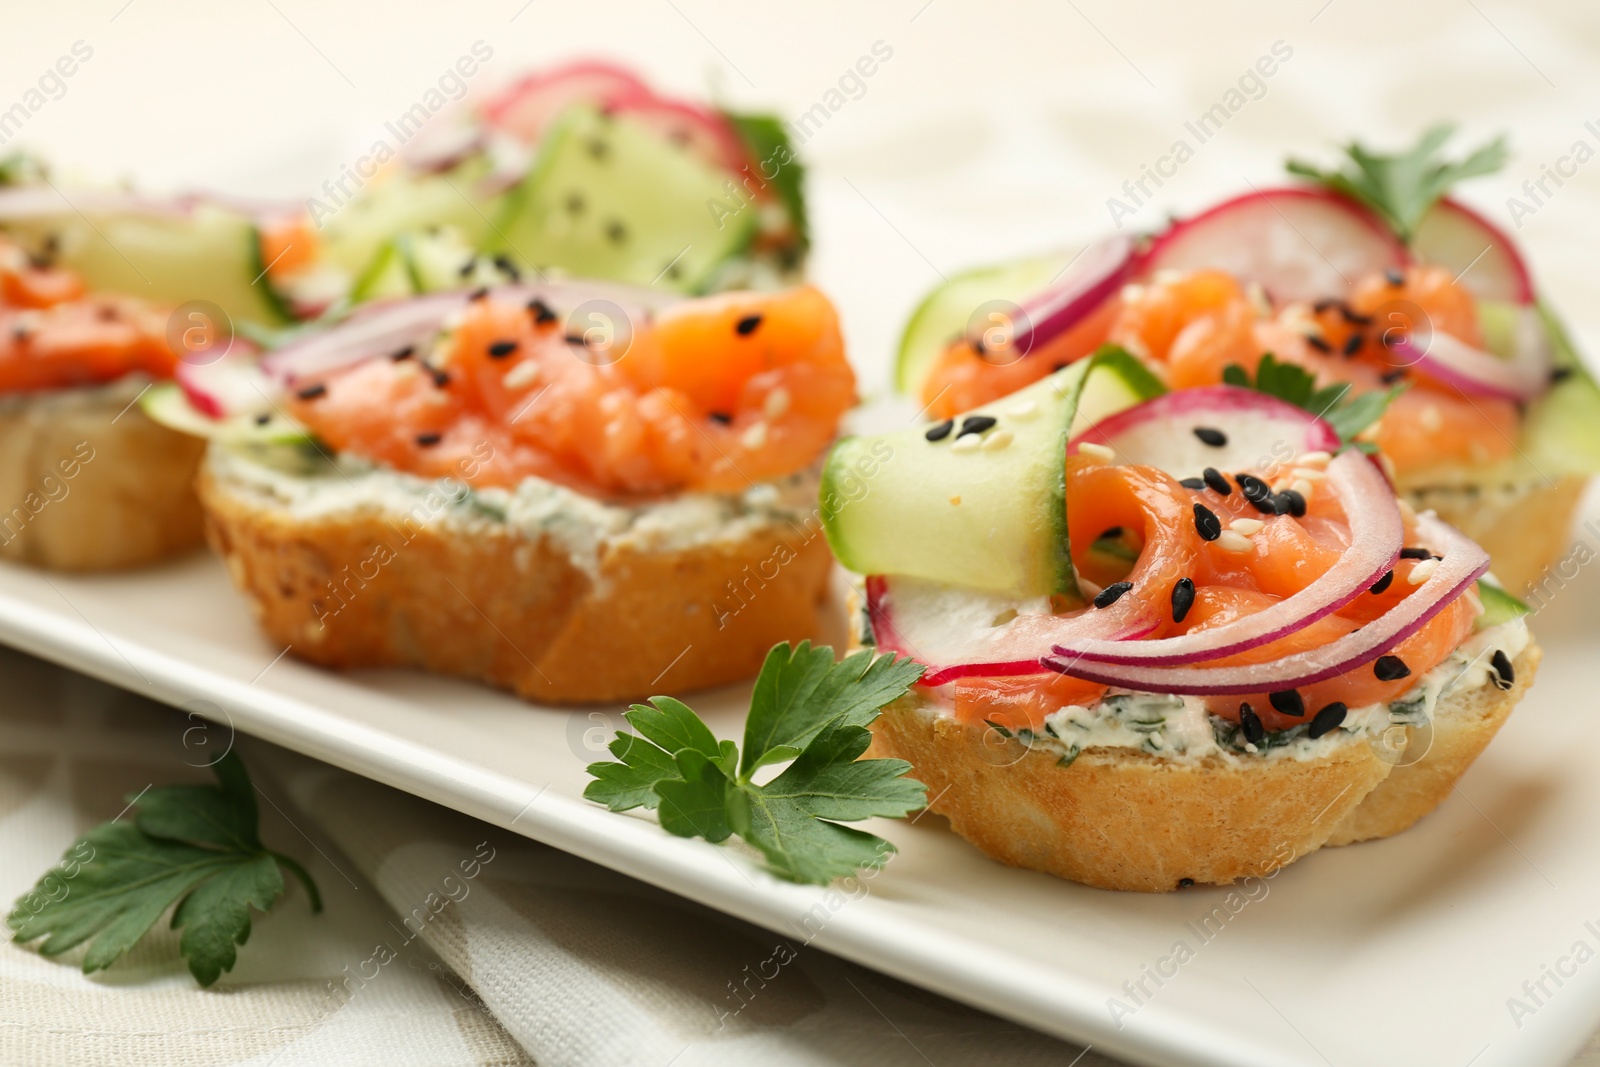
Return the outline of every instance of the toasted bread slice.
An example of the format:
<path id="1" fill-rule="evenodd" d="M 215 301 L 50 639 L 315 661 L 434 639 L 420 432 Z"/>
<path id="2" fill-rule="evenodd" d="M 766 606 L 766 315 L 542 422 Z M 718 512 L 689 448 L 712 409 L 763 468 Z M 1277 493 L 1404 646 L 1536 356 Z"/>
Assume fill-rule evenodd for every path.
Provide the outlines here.
<path id="1" fill-rule="evenodd" d="M 994 729 L 963 724 L 915 691 L 886 708 L 873 726 L 872 756 L 905 758 L 929 789 L 930 810 L 947 817 L 953 829 L 994 859 L 1101 888 L 1161 893 L 1191 882 L 1226 884 L 1251 875 L 1260 877 L 1321 847 L 1387 836 L 1405 829 L 1437 806 L 1494 735 L 1535 677 L 1541 651 L 1532 643 L 1513 661 L 1515 684 L 1507 691 L 1488 684 L 1441 698 L 1431 723 L 1431 739 L 1411 737 L 1424 751 L 1419 759 L 1408 744 L 1397 758 L 1356 734 L 1324 739 L 1328 750 L 1318 758 L 1228 759 L 1214 754 L 1187 762 L 1123 748 L 1089 747 L 1064 767 L 1054 754 L 997 735 Z"/>
<path id="2" fill-rule="evenodd" d="M 305 660 L 339 668 L 404 665 L 479 679 L 543 702 L 573 703 L 627 700 L 727 683 L 755 674 L 773 643 L 813 637 L 832 559 L 813 517 L 815 479 L 807 474 L 782 490 L 772 485 L 770 505 L 725 504 L 738 513 L 718 515 L 710 504 L 698 524 L 684 518 L 685 502 L 617 509 L 591 501 L 570 511 L 545 507 L 524 521 L 491 514 L 506 499 L 460 487 L 456 498 L 405 475 L 364 473 L 304 475 L 271 470 L 220 445 L 213 447 L 199 480 L 208 536 L 270 637 Z M 322 497 L 308 490 L 312 476 L 330 481 Z"/>
<path id="3" fill-rule="evenodd" d="M 1509 591 L 1520 597 L 1531 583 L 1536 583 L 1569 545 L 1573 523 L 1588 478 L 1568 475 L 1557 480 L 1498 486 L 1449 486 L 1402 488 L 1402 495 L 1418 512 L 1434 510 L 1439 518 L 1463 532 L 1490 553 L 1494 577 Z"/>
<path id="4" fill-rule="evenodd" d="M 66 571 L 95 571 L 146 565 L 197 547 L 202 541 L 202 517 L 193 482 L 206 446 L 203 441 L 156 424 L 134 402 L 149 380 L 133 375 L 111 384 L 9 396 L 0 403 L 0 558 Z"/>

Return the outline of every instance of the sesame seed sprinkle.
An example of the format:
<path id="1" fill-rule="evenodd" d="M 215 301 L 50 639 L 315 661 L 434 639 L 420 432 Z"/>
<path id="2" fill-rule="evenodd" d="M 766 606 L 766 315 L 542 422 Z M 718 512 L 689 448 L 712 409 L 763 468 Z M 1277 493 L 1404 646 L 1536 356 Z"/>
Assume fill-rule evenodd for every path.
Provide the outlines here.
<path id="1" fill-rule="evenodd" d="M 710 411 L 707 416 L 713 421 L 723 425 L 730 425 L 733 420 L 732 414 L 719 411 Z"/>
<path id="2" fill-rule="evenodd" d="M 327 386 L 322 383 L 316 383 L 297 390 L 296 395 L 303 400 L 312 400 L 326 395 L 327 391 Z"/>
<path id="3" fill-rule="evenodd" d="M 1109 463 L 1115 461 L 1115 452 L 1108 446 L 1094 442 L 1083 442 L 1078 447 L 1078 454 L 1100 463 Z"/>
<path id="4" fill-rule="evenodd" d="M 1392 655 L 1384 655 L 1377 658 L 1374 664 L 1374 675 L 1378 680 L 1386 682 L 1399 680 L 1410 676 L 1411 670 L 1399 657 Z"/>
<path id="5" fill-rule="evenodd" d="M 536 324 L 543 325 L 554 321 L 557 317 L 555 313 L 542 299 L 535 297 L 528 302 L 527 307 L 529 311 L 533 313 Z"/>
<path id="6" fill-rule="evenodd" d="M 1209 542 L 1218 540 L 1222 532 L 1221 524 L 1217 515 L 1204 505 L 1196 502 L 1193 506 L 1194 519 L 1197 532 L 1202 539 Z"/>
<path id="7" fill-rule="evenodd" d="M 1386 269 L 1385 274 L 1385 278 L 1389 285 L 1395 287 L 1399 287 L 1405 285 L 1405 277 L 1403 272 L 1397 268 L 1391 267 Z"/>
<path id="8" fill-rule="evenodd" d="M 472 302 L 480 301 L 487 298 L 489 291 L 487 287 L 479 287 L 469 294 L 468 300 Z"/>
<path id="9" fill-rule="evenodd" d="M 1407 583 L 1414 586 L 1422 584 L 1430 578 L 1439 566 L 1439 561 L 1435 559 L 1428 559 L 1416 563 L 1407 577 Z"/>
<path id="10" fill-rule="evenodd" d="M 1492 657 L 1490 662 L 1493 672 L 1492 682 L 1501 690 L 1509 690 L 1515 684 L 1515 676 L 1513 666 L 1506 652 L 1502 649 L 1497 649 Z"/>
<path id="11" fill-rule="evenodd" d="M 1297 690 L 1290 689 L 1269 693 L 1269 703 L 1276 711 L 1287 716 L 1299 718 L 1305 716 L 1306 710 L 1303 698 Z"/>
<path id="12" fill-rule="evenodd" d="M 418 445 L 424 447 L 430 447 L 439 444 L 442 439 L 442 434 L 435 432 L 424 432 L 416 435 L 415 441 Z"/>
<path id="13" fill-rule="evenodd" d="M 1234 553 L 1250 552 L 1253 546 L 1249 538 L 1235 531 L 1229 529 L 1221 531 L 1216 540 L 1217 546 L 1226 551 Z"/>
<path id="14" fill-rule="evenodd" d="M 500 340 L 489 345 L 487 351 L 490 357 L 496 359 L 504 359 L 513 354 L 518 349 L 518 343 L 514 340 Z"/>
<path id="15" fill-rule="evenodd" d="M 970 415 L 963 419 L 957 436 L 962 437 L 972 434 L 981 434 L 986 432 L 996 425 L 997 419 L 991 416 L 983 415 Z"/>
<path id="16" fill-rule="evenodd" d="M 1224 496 L 1231 495 L 1232 487 L 1224 475 L 1214 468 L 1208 467 L 1201 473 L 1204 484 L 1219 494 Z"/>
<path id="17" fill-rule="evenodd" d="M 949 436 L 954 428 L 954 420 L 948 419 L 931 427 L 924 434 L 926 441 L 935 442 L 943 440 Z"/>
<path id="18" fill-rule="evenodd" d="M 1392 569 L 1385 572 L 1385 574 L 1369 588 L 1369 592 L 1376 595 L 1384 593 L 1392 584 L 1394 573 Z"/>
<path id="19" fill-rule="evenodd" d="M 1092 602 L 1095 608 L 1100 609 L 1106 608 L 1113 604 L 1125 594 L 1133 589 L 1133 583 L 1129 581 L 1118 581 L 1107 586 L 1094 597 Z"/>
<path id="20" fill-rule="evenodd" d="M 1264 522 L 1258 519 L 1240 518 L 1230 523 L 1229 529 L 1245 536 L 1252 536 L 1264 528 Z"/>
<path id="21" fill-rule="evenodd" d="M 1326 705 L 1316 713 L 1307 731 L 1308 736 L 1313 739 L 1319 738 L 1339 727 L 1345 720 L 1348 710 L 1347 704 L 1336 701 Z"/>
<path id="22" fill-rule="evenodd" d="M 1264 728 L 1259 717 L 1248 702 L 1241 702 L 1239 709 L 1239 723 L 1246 740 L 1252 744 L 1258 744 L 1264 739 Z"/>
<path id="23" fill-rule="evenodd" d="M 955 453 L 964 454 L 978 451 L 982 446 L 982 438 L 976 434 L 958 437 L 951 445 L 951 451 Z"/>
<path id="24" fill-rule="evenodd" d="M 1226 445 L 1228 440 L 1223 432 L 1214 428 L 1197 426 L 1193 428 L 1194 435 L 1203 443 L 1212 447 L 1222 447 Z"/>
<path id="25" fill-rule="evenodd" d="M 1172 616 L 1174 623 L 1181 623 L 1190 610 L 1194 602 L 1196 594 L 1196 588 L 1192 578 L 1184 577 L 1177 580 L 1173 587 L 1171 595 Z"/>
<path id="26" fill-rule="evenodd" d="M 1011 431 L 1004 429 L 999 429 L 985 438 L 982 446 L 984 451 L 998 451 L 1008 446 L 1014 439 Z"/>
<path id="27" fill-rule="evenodd" d="M 764 317 L 760 314 L 751 314 L 740 318 L 735 325 L 735 332 L 740 336 L 750 336 L 761 324 Z"/>
<path id="28" fill-rule="evenodd" d="M 1199 477 L 1191 477 L 1180 480 L 1180 485 L 1193 490 L 1201 490 L 1207 487 L 1204 479 Z"/>
<path id="29" fill-rule="evenodd" d="M 395 351 L 390 357 L 392 361 L 399 362 L 410 358 L 414 353 L 414 347 L 409 345 Z"/>

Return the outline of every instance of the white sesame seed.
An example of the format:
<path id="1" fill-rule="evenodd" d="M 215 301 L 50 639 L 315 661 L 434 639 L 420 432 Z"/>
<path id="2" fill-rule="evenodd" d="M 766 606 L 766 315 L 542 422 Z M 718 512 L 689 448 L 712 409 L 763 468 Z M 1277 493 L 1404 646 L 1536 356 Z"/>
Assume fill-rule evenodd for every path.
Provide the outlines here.
<path id="1" fill-rule="evenodd" d="M 1295 480 L 1291 487 L 1296 492 L 1309 501 L 1314 492 L 1314 486 L 1312 482 L 1302 478 Z"/>
<path id="2" fill-rule="evenodd" d="M 529 359 L 519 362 L 504 375 L 502 382 L 508 389 L 520 389 L 532 384 L 541 377 L 541 365 L 534 360 Z"/>
<path id="3" fill-rule="evenodd" d="M 1219 548 L 1229 552 L 1238 553 L 1250 551 L 1253 546 L 1249 538 L 1230 528 L 1219 535 L 1215 542 Z"/>
<path id="4" fill-rule="evenodd" d="M 1240 518 L 1230 523 L 1229 529 L 1245 536 L 1251 536 L 1259 532 L 1264 526 L 1264 522 L 1258 519 L 1246 518 Z"/>
<path id="5" fill-rule="evenodd" d="M 768 419 L 775 420 L 781 417 L 789 410 L 791 403 L 791 397 L 789 391 L 781 386 L 768 393 L 763 406 L 763 412 Z"/>
<path id="6" fill-rule="evenodd" d="M 1424 407 L 1419 417 L 1419 421 L 1424 430 L 1430 432 L 1436 432 L 1442 428 L 1443 422 L 1442 414 L 1436 405 L 1430 404 Z"/>
<path id="7" fill-rule="evenodd" d="M 1416 563 L 1410 572 L 1407 578 L 1408 583 L 1412 585 L 1422 585 L 1437 570 L 1440 560 L 1429 558 Z"/>
<path id="8" fill-rule="evenodd" d="M 768 441 L 769 431 L 768 424 L 764 422 L 755 422 L 741 436 L 741 443 L 745 448 L 753 450 L 763 448 Z"/>
<path id="9" fill-rule="evenodd" d="M 1146 290 L 1143 285 L 1135 284 L 1128 284 L 1123 287 L 1120 294 L 1121 298 L 1124 303 L 1136 303 L 1144 297 Z"/>
<path id="10" fill-rule="evenodd" d="M 1246 295 L 1257 314 L 1263 318 L 1272 316 L 1272 308 L 1263 286 L 1258 282 L 1252 281 L 1246 287 Z"/>
<path id="11" fill-rule="evenodd" d="M 1298 466 L 1291 470 L 1292 476 L 1298 479 L 1303 479 L 1313 481 L 1323 480 L 1327 477 L 1326 472 L 1318 469 Z"/>
<path id="12" fill-rule="evenodd" d="M 977 434 L 967 434 L 956 438 L 950 447 L 952 452 L 961 454 L 975 452 L 979 450 L 982 445 L 982 437 Z"/>
<path id="13" fill-rule="evenodd" d="M 1014 405 L 1007 410 L 1007 414 L 1013 418 L 1024 421 L 1033 418 L 1038 412 L 1038 407 L 1036 402 L 1030 400 Z"/>
<path id="14" fill-rule="evenodd" d="M 1173 268 L 1162 268 L 1153 273 L 1152 280 L 1159 285 L 1172 285 L 1184 279 L 1184 272 Z"/>
<path id="15" fill-rule="evenodd" d="M 988 435 L 983 440 L 982 447 L 984 451 L 998 451 L 1008 446 L 1014 439 L 1011 431 L 1004 429 L 998 429 Z"/>
<path id="16" fill-rule="evenodd" d="M 1115 460 L 1115 452 L 1108 446 L 1095 442 L 1084 442 L 1078 445 L 1078 454 L 1098 462 L 1109 463 Z"/>
<path id="17" fill-rule="evenodd" d="M 1324 466 L 1331 461 L 1331 454 L 1325 451 L 1314 451 L 1305 453 L 1298 458 L 1298 462 L 1302 465 L 1309 466 Z"/>

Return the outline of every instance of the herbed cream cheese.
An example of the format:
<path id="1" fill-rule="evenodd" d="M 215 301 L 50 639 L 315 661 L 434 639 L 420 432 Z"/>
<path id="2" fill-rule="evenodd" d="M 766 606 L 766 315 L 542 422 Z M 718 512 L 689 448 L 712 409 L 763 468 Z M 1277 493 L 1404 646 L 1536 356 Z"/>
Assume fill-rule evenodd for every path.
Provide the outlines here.
<path id="1" fill-rule="evenodd" d="M 1531 640 L 1524 620 L 1520 618 L 1476 632 L 1412 688 L 1394 701 L 1350 709 L 1342 725 L 1315 739 L 1308 736 L 1308 723 L 1268 734 L 1259 745 L 1247 742 L 1236 724 L 1208 713 L 1203 698 L 1112 690 L 1092 706 L 1068 705 L 1046 716 L 1042 731 L 1020 730 L 1013 735 L 1025 745 L 1053 755 L 1066 764 L 1090 748 L 1125 748 L 1183 762 L 1196 762 L 1212 756 L 1235 762 L 1258 759 L 1313 760 L 1326 757 L 1333 748 L 1357 738 L 1394 747 L 1404 732 L 1392 728 L 1429 724 L 1440 700 L 1474 691 L 1491 683 L 1491 659 L 1498 650 L 1514 661 Z M 952 714 L 947 701 L 935 701 L 936 714 Z"/>
<path id="2" fill-rule="evenodd" d="M 307 521 L 361 510 L 377 510 L 417 525 L 439 524 L 467 531 L 501 524 L 529 538 L 547 538 L 561 547 L 576 566 L 598 580 L 604 554 L 617 547 L 664 552 L 745 539 L 760 529 L 780 525 L 800 535 L 814 530 L 819 471 L 814 467 L 777 481 L 760 483 L 741 493 L 687 493 L 643 503 L 607 502 L 543 479 L 529 476 L 514 488 L 474 488 L 455 478 L 426 479 L 381 466 L 347 453 L 328 458 L 303 445 L 225 444 L 213 442 L 207 459 L 211 471 L 234 492 L 245 493 Z"/>

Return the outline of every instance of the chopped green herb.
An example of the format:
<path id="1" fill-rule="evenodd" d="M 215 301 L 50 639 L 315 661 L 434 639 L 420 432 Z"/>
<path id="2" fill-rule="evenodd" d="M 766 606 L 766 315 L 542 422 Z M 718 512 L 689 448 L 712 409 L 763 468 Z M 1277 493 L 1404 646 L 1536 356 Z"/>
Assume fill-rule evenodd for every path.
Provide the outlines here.
<path id="1" fill-rule="evenodd" d="M 1351 444 L 1356 437 L 1377 422 L 1389 405 L 1406 387 L 1403 383 L 1390 388 L 1350 397 L 1351 386 L 1347 383 L 1336 383 L 1317 388 L 1313 374 L 1294 364 L 1279 361 L 1270 351 L 1262 355 L 1253 380 L 1243 367 L 1232 363 L 1223 370 L 1225 384 L 1254 389 L 1316 414 L 1327 422 L 1345 444 Z M 1363 442 L 1355 444 L 1366 452 L 1372 449 Z"/>

